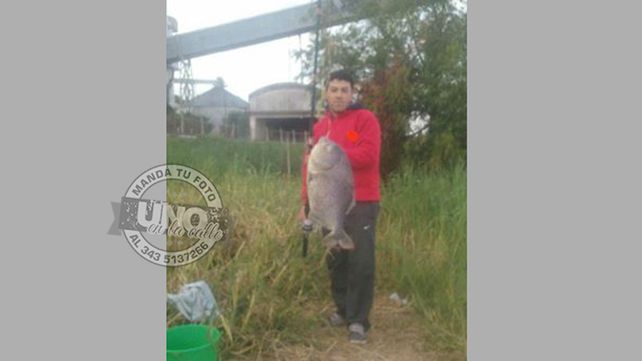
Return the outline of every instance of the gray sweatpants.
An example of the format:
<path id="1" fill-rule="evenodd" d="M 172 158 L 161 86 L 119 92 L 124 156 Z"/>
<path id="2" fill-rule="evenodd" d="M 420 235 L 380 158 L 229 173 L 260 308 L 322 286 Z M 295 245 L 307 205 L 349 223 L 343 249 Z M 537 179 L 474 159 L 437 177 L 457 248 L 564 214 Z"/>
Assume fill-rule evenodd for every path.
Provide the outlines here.
<path id="1" fill-rule="evenodd" d="M 373 303 L 375 266 L 375 229 L 379 208 L 379 202 L 357 202 L 355 206 L 347 216 L 344 228 L 355 244 L 355 249 L 351 251 L 341 250 L 333 250 L 327 255 L 326 260 L 330 275 L 332 296 L 336 305 L 338 313 L 350 323 L 361 323 L 367 331 L 370 327 L 368 316 Z"/>

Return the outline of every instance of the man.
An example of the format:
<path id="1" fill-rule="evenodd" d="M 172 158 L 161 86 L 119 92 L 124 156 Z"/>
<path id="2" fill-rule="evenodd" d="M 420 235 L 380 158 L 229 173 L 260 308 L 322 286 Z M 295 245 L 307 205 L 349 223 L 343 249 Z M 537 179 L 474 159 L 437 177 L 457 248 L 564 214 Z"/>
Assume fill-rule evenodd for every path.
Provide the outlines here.
<path id="1" fill-rule="evenodd" d="M 336 312 L 329 317 L 330 324 L 334 326 L 348 325 L 350 343 L 365 343 L 370 325 L 368 317 L 373 302 L 374 290 L 375 256 L 375 227 L 379 209 L 380 191 L 380 157 L 381 133 L 378 119 L 369 111 L 352 102 L 354 81 L 348 72 L 341 70 L 331 73 L 326 83 L 325 96 L 327 103 L 327 111 L 313 127 L 313 145 L 324 135 L 340 146 L 345 152 L 349 160 L 353 171 L 356 205 L 346 217 L 344 228 L 355 244 L 355 250 L 332 249 L 327 256 L 327 264 L 330 274 L 332 295 L 336 306 Z M 307 212 L 307 191 L 306 186 L 307 154 L 303 163 L 303 185 L 301 194 L 304 205 L 300 214 L 301 219 Z"/>

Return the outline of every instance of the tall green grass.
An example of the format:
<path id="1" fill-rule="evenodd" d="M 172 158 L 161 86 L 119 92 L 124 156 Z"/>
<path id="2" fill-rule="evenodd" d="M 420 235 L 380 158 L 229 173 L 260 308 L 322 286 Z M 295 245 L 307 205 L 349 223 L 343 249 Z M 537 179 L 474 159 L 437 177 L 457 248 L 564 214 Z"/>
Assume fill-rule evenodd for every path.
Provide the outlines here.
<path id="1" fill-rule="evenodd" d="M 215 183 L 226 207 L 230 210 L 234 225 L 228 240 L 218 244 L 204 257 L 191 265 L 167 270 L 168 292 L 176 292 L 182 284 L 202 279 L 211 285 L 223 314 L 215 323 L 225 331 L 222 346 L 223 358 L 258 359 L 287 343 L 316 347 L 315 331 L 331 305 L 327 272 L 323 261 L 324 251 L 316 234 L 310 238 L 310 253 L 306 259 L 301 258 L 301 234 L 296 216 L 299 206 L 301 145 L 290 145 L 291 169 L 288 177 L 285 146 L 277 143 L 259 143 L 208 138 L 192 140 L 168 138 L 168 163 L 179 163 L 191 166 L 202 172 Z M 466 335 L 466 172 L 462 165 L 453 169 L 429 174 L 418 170 L 408 169 L 392 177 L 384 187 L 377 233 L 377 292 L 397 292 L 409 298 L 425 326 L 426 344 L 433 348 L 464 351 Z M 170 182 L 168 186 L 168 200 L 180 198 L 180 202 L 200 202 L 197 192 L 183 192 L 181 185 Z M 168 326 L 184 322 L 174 309 L 168 309 Z"/>
<path id="2" fill-rule="evenodd" d="M 283 144 L 276 142 L 252 142 L 219 138 L 204 137 L 193 139 L 184 139 L 170 136 L 167 141 L 167 156 L 168 162 L 204 167 L 211 170 L 213 176 L 229 173 L 241 175 L 248 174 L 266 174 L 271 173 L 288 174 L 287 147 Z M 303 144 L 290 144 L 290 174 L 295 175 L 300 173 L 303 148 Z"/>
<path id="3" fill-rule="evenodd" d="M 383 285 L 410 295 L 415 308 L 422 314 L 427 334 L 432 342 L 442 347 L 464 350 L 466 342 L 466 171 L 463 163 L 449 169 L 427 174 L 423 171 L 407 168 L 393 177 L 385 186 L 382 197 L 382 213 L 380 217 L 377 236 L 379 279 Z"/>

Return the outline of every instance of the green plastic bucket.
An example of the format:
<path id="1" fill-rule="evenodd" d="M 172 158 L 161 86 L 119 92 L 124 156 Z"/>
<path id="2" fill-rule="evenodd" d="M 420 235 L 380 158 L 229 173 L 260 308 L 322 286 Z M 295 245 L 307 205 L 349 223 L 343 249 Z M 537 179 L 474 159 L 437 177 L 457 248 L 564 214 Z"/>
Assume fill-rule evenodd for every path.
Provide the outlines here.
<path id="1" fill-rule="evenodd" d="M 166 361 L 214 361 L 218 360 L 218 342 L 221 336 L 220 331 L 216 328 L 195 324 L 191 324 L 172 327 L 167 330 Z"/>

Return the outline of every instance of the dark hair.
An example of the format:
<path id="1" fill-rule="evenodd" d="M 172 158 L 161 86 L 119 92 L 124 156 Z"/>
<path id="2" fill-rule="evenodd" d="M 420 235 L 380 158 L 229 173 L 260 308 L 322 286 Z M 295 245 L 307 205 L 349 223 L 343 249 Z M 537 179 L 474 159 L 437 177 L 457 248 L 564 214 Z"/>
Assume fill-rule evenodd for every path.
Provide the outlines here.
<path id="1" fill-rule="evenodd" d="M 342 69 L 343 70 L 339 70 L 331 72 L 327 80 L 326 81 L 326 88 L 332 80 L 341 80 L 346 81 L 350 83 L 351 88 L 354 88 L 354 80 L 352 74 L 346 70 Z"/>

